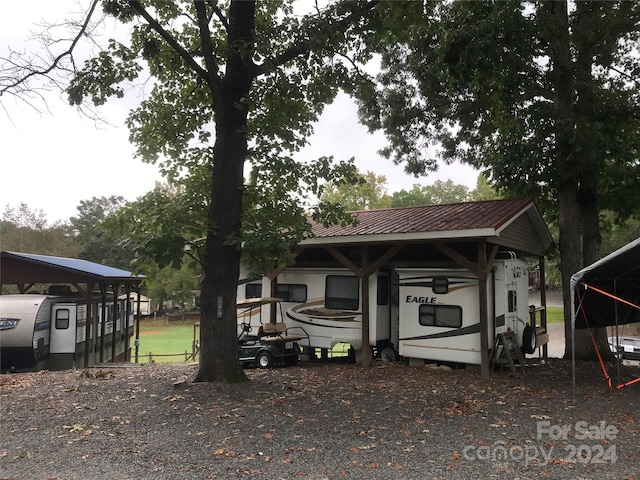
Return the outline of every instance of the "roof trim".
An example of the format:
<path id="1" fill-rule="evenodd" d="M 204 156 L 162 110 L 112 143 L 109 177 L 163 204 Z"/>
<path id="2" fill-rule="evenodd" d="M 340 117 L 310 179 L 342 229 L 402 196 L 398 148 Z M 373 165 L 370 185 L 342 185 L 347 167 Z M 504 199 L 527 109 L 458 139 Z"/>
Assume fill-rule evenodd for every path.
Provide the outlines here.
<path id="1" fill-rule="evenodd" d="M 455 230 L 432 232 L 400 233 L 365 235 L 367 234 L 326 237 L 311 237 L 300 242 L 302 246 L 339 244 L 382 243 L 392 243 L 441 240 L 453 240 L 483 237 L 497 237 L 496 229 L 486 228 L 484 229 L 474 229 L 454 231 Z"/>

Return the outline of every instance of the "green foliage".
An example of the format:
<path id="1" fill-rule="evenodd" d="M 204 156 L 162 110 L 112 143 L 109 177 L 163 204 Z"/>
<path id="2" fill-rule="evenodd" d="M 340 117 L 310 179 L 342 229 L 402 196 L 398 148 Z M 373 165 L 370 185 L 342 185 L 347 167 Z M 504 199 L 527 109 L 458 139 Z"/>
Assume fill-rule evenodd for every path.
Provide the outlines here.
<path id="1" fill-rule="evenodd" d="M 121 239 L 121 245 L 131 250 L 135 257 L 133 263 L 137 271 L 142 271 L 155 264 L 164 267 L 169 265 L 176 269 L 181 267 L 183 260 L 185 249 L 193 240 L 201 238 L 206 230 L 206 218 L 207 206 L 202 197 L 196 193 L 185 193 L 184 188 L 157 185 L 155 189 L 135 201 L 127 204 L 109 216 L 104 223 L 105 227 L 113 236 Z"/>
<path id="2" fill-rule="evenodd" d="M 105 227 L 103 222 L 125 204 L 124 198 L 119 196 L 111 196 L 109 197 L 94 197 L 89 200 L 83 200 L 77 208 L 78 215 L 70 219 L 71 228 L 75 239 L 80 246 L 79 257 L 92 262 L 124 269 L 130 269 L 133 256 L 132 251 L 121 244 L 121 237 Z"/>
<path id="3" fill-rule="evenodd" d="M 383 175 L 377 175 L 371 171 L 367 171 L 366 174 L 358 174 L 357 178 L 353 178 L 354 183 L 343 182 L 335 184 L 331 183 L 325 185 L 322 192 L 321 200 L 327 202 L 341 205 L 345 210 L 351 211 L 386 208 L 391 207 L 391 197 L 387 194 L 386 185 L 386 177 Z"/>
<path id="4" fill-rule="evenodd" d="M 416 174 L 435 169 L 439 160 L 465 162 L 482 169 L 501 192 L 534 197 L 543 210 L 556 211 L 554 201 L 560 178 L 582 176 L 584 186 L 593 181 L 599 182 L 600 205 L 628 216 L 632 210 L 630 199 L 640 186 L 637 164 L 638 121 L 638 83 L 632 80 L 640 64 L 631 47 L 638 39 L 637 23 L 640 9 L 635 2 L 580 2 L 570 17 L 576 81 L 574 116 L 565 120 L 573 123 L 572 154 L 563 165 L 555 160 L 558 113 L 555 103 L 558 97 L 551 80 L 558 65 L 553 61 L 557 23 L 544 4 L 532 5 L 522 2 L 430 2 L 416 6 L 398 2 L 385 3 L 383 43 L 371 43 L 373 49 L 381 49 L 380 89 L 361 99 L 361 114 L 370 127 L 384 129 L 390 142 L 384 154 Z M 550 8 L 566 8 L 565 4 L 553 2 Z"/>
<path id="5" fill-rule="evenodd" d="M 476 188 L 470 192 L 469 196 L 469 200 L 474 201 L 479 201 L 499 199 L 503 197 L 490 185 L 487 178 L 484 174 L 480 174 L 477 179 Z"/>
<path id="6" fill-rule="evenodd" d="M 77 103 L 85 98 L 100 105 L 108 96 L 121 96 L 123 84 L 146 72 L 154 79 L 150 93 L 127 118 L 131 142 L 137 147 L 136 155 L 145 162 L 156 163 L 169 183 L 185 189 L 172 199 L 160 192 L 150 193 L 112 219 L 110 228 L 119 230 L 136 247 L 137 258 L 156 261 L 161 265 L 180 265 L 183 247 L 216 227 L 216 219 L 205 220 L 211 204 L 211 183 L 215 170 L 215 152 L 210 143 L 216 140 L 223 122 L 219 90 L 233 51 L 254 71 L 245 71 L 246 78 L 233 82 L 251 81 L 250 94 L 241 99 L 242 107 L 248 110 L 246 127 L 248 178 L 244 193 L 243 232 L 224 238 L 225 244 L 242 246 L 245 260 L 262 270 L 291 262 L 291 247 L 310 234 L 305 216 L 311 211 L 319 221 L 345 221 L 343 207 L 327 202 L 314 203 L 313 198 L 321 195 L 323 184 L 347 182 L 354 176 L 353 160 L 335 162 L 330 156 L 302 165 L 294 161 L 291 155 L 304 146 L 323 107 L 334 99 L 339 89 L 348 84 L 353 62 L 366 62 L 371 56 L 355 34 L 367 30 L 366 22 L 349 20 L 360 16 L 371 6 L 342 1 L 314 15 L 293 16 L 292 2 L 272 0 L 258 3 L 255 15 L 255 43 L 251 45 L 237 41 L 230 46 L 227 25 L 229 12 L 224 4 L 208 4 L 211 50 L 206 50 L 194 2 L 134 2 L 106 1 L 105 12 L 133 25 L 130 46 L 113 41 L 75 77 L 68 91 L 72 102 Z M 144 10 L 158 25 L 138 17 Z"/>
<path id="7" fill-rule="evenodd" d="M 180 268 L 175 268 L 168 266 L 160 268 L 156 265 L 149 263 L 145 266 L 145 273 L 144 288 L 147 294 L 158 307 L 160 312 L 164 312 L 167 307 L 178 306 L 185 310 L 189 310 L 195 307 L 194 302 L 194 291 L 199 289 L 199 278 L 201 271 L 200 265 L 188 259 L 184 259 Z"/>
<path id="8" fill-rule="evenodd" d="M 421 185 L 414 184 L 412 190 L 408 191 L 402 190 L 393 194 L 392 206 L 397 207 L 414 206 L 440 204 L 457 203 L 468 201 L 470 197 L 467 187 L 463 185 L 456 185 L 450 180 L 445 181 L 437 180 L 431 185 Z"/>
<path id="9" fill-rule="evenodd" d="M 640 237 L 640 212 L 626 220 L 620 221 L 617 215 L 610 211 L 601 212 L 601 224 L 603 229 L 602 254 L 604 256 L 616 250 Z"/>
<path id="10" fill-rule="evenodd" d="M 141 67 L 135 60 L 136 53 L 124 45 L 110 39 L 107 49 L 99 53 L 97 57 L 87 61 L 84 70 L 77 75 L 73 83 L 67 90 L 70 105 L 81 105 L 88 96 L 94 105 L 102 105 L 112 96 L 119 98 L 124 97 L 124 89 L 119 85 L 126 80 L 131 81 L 141 72 Z"/>
<path id="11" fill-rule="evenodd" d="M 26 203 L 20 203 L 15 209 L 6 204 L 0 223 L 0 245 L 2 250 L 46 255 L 76 257 L 81 249 L 72 236 L 68 225 L 58 221 L 50 225 L 43 211 L 31 209 Z"/>

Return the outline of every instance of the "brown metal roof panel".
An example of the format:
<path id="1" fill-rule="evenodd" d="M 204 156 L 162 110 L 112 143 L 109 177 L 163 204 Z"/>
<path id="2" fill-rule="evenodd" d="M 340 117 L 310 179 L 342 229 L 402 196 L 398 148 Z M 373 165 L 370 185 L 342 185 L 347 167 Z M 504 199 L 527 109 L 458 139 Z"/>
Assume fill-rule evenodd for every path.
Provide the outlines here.
<path id="1" fill-rule="evenodd" d="M 513 200 L 497 200 L 454 204 L 436 205 L 350 212 L 358 224 L 344 227 L 336 226 L 325 228 L 318 224 L 312 223 L 314 235 L 321 237 L 388 234 L 399 233 L 414 233 L 440 231 L 452 231 L 474 229 L 499 228 L 528 206 L 533 204 L 531 199 L 517 199 Z"/>

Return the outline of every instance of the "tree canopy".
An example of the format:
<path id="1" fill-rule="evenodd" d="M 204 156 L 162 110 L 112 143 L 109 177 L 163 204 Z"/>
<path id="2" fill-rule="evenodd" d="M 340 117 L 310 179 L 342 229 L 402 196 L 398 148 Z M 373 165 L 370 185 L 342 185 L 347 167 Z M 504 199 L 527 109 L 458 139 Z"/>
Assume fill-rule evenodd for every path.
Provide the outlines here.
<path id="1" fill-rule="evenodd" d="M 608 209 L 625 218 L 636 208 L 627 203 L 640 186 L 638 143 L 640 130 L 638 73 L 640 66 L 638 51 L 640 5 L 636 2 L 574 2 L 559 1 L 527 2 L 444 2 L 384 4 L 386 29 L 371 48 L 382 51 L 378 88 L 361 97 L 361 115 L 370 127 L 384 129 L 391 145 L 383 152 L 395 162 L 405 163 L 410 171 L 421 172 L 436 168 L 438 161 L 461 161 L 478 167 L 500 191 L 534 197 L 549 219 L 557 220 L 567 319 L 569 314 L 569 275 L 599 258 L 600 236 L 599 210 Z"/>
<path id="2" fill-rule="evenodd" d="M 129 117 L 128 124 L 139 159 L 158 164 L 169 182 L 181 181 L 189 199 L 199 198 L 191 208 L 205 210 L 204 247 L 200 253 L 203 273 L 200 369 L 196 380 L 233 381 L 245 379 L 237 360 L 236 343 L 235 300 L 241 250 L 259 246 L 263 252 L 262 268 L 277 268 L 290 254 L 290 248 L 307 234 L 305 196 L 321 194 L 322 183 L 354 176 L 352 162 L 337 162 L 324 158 L 299 166 L 291 155 L 302 147 L 324 105 L 332 101 L 340 87 L 354 74 L 362 75 L 357 67 L 372 57 L 357 41 L 368 30 L 367 19 L 376 2 L 338 2 L 302 15 L 294 14 L 293 2 L 276 0 L 260 2 L 231 0 L 227 3 L 196 1 L 103 1 L 104 12 L 131 26 L 130 41 L 111 40 L 106 49 L 90 60 L 76 73 L 67 93 L 72 104 L 104 104 L 110 97 L 123 95 L 125 85 L 141 76 L 150 79 L 151 91 Z M 153 240 L 175 253 L 179 238 L 170 234 L 188 230 L 184 222 L 197 216 L 185 209 L 176 209 L 180 228 L 157 232 Z M 315 210 L 318 219 L 339 220 L 341 207 Z M 159 192 L 153 192 L 143 203 L 152 207 L 168 199 Z M 245 160 L 251 167 L 245 178 Z"/>

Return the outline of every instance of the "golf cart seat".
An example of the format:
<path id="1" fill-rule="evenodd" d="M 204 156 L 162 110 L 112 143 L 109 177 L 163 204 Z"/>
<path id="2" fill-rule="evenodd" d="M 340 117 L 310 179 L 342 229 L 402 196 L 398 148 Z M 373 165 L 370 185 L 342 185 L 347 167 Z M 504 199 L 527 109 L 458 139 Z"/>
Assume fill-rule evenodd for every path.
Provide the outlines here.
<path id="1" fill-rule="evenodd" d="M 287 328 L 286 323 L 280 322 L 278 323 L 267 323 L 262 326 L 262 334 L 266 336 L 265 341 L 277 341 L 279 340 L 290 341 L 298 340 L 300 337 L 297 335 L 287 335 Z"/>

